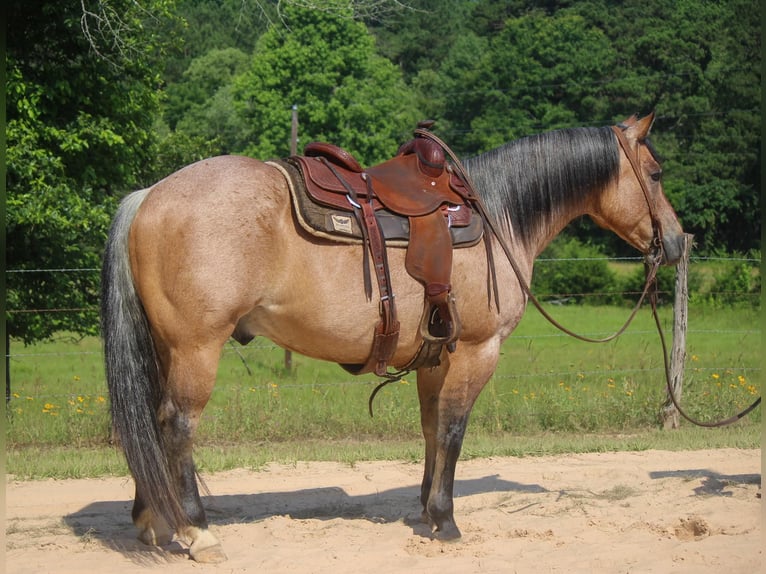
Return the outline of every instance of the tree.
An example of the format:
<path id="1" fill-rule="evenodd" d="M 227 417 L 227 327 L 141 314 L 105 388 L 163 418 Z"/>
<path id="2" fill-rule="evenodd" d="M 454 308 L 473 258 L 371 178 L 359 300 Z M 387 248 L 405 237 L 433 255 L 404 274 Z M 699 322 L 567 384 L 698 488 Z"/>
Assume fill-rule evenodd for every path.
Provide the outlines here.
<path id="1" fill-rule="evenodd" d="M 678 143 L 669 169 L 678 166 L 668 184 L 668 192 L 675 198 L 686 229 L 695 235 L 696 249 L 705 253 L 721 249 L 744 252 L 760 245 L 761 214 L 759 203 L 760 192 L 761 58 L 760 12 L 758 3 L 750 0 L 721 3 L 714 14 L 701 12 L 692 2 L 685 3 L 678 18 L 696 17 L 695 24 L 700 28 L 712 21 L 713 25 L 696 40 L 706 48 L 700 89 L 693 100 L 702 100 L 705 105 L 675 114 L 677 119 L 671 127 L 672 143 Z M 726 22 L 727 34 L 717 34 L 722 22 Z M 664 144 L 664 140 L 658 139 L 658 144 Z"/>
<path id="2" fill-rule="evenodd" d="M 450 94 L 443 112 L 452 129 L 463 135 L 459 147 L 463 153 L 477 153 L 522 136 L 550 129 L 582 124 L 607 112 L 605 102 L 597 96 L 602 83 L 614 69 L 615 54 L 605 34 L 580 16 L 562 11 L 551 16 L 540 10 L 534 10 L 506 20 L 502 28 L 485 37 L 466 34 L 455 43 L 440 72 L 442 86 Z"/>
<path id="3" fill-rule="evenodd" d="M 183 82 L 184 74 L 194 60 L 203 56 L 212 50 L 222 50 L 235 49 L 247 54 L 251 53 L 259 36 L 267 30 L 271 22 L 278 18 L 278 6 L 273 2 L 254 0 L 177 0 L 176 13 L 183 23 L 182 41 L 177 43 L 163 67 L 165 81 L 170 87 L 177 82 Z"/>
<path id="4" fill-rule="evenodd" d="M 477 153 L 518 137 L 561 127 L 612 124 L 634 114 L 658 113 L 651 140 L 664 159 L 665 189 L 687 230 L 695 235 L 698 254 L 724 250 L 748 251 L 759 246 L 760 214 L 759 206 L 760 68 L 761 51 L 758 7 L 754 0 L 711 2 L 664 0 L 649 3 L 632 0 L 616 3 L 609 0 L 551 1 L 546 2 L 482 0 L 475 2 L 466 28 L 455 39 L 437 70 L 421 68 L 412 80 L 428 113 L 456 150 L 463 154 Z M 586 224 L 568 228 L 579 237 L 608 242 L 611 253 L 622 254 L 628 249 L 622 242 Z"/>
<path id="5" fill-rule="evenodd" d="M 355 21 L 346 14 L 288 7 L 283 12 L 284 27 L 274 26 L 259 39 L 250 67 L 246 72 L 234 80 L 233 99 L 239 122 L 244 129 L 238 144 L 239 150 L 249 155 L 264 158 L 287 155 L 289 151 L 291 106 L 298 105 L 301 141 L 323 140 L 346 148 L 362 162 L 369 164 L 387 159 L 410 134 L 420 116 L 414 108 L 414 94 L 406 86 L 399 71 L 386 59 L 376 54 L 374 40 L 363 24 Z"/>
<path id="6" fill-rule="evenodd" d="M 758 207 L 761 80 L 760 73 L 761 45 L 759 6 L 754 0 L 739 0 L 724 3 L 687 0 L 661 0 L 650 3 L 630 1 L 617 10 L 602 1 L 579 3 L 572 8 L 599 25 L 610 38 L 618 56 L 617 62 L 622 75 L 605 85 L 605 95 L 612 102 L 611 117 L 616 117 L 620 108 L 643 113 L 655 108 L 658 116 L 651 139 L 664 158 L 665 190 L 678 212 L 686 231 L 695 234 L 696 253 L 709 253 L 720 249 L 745 251 L 759 246 L 760 212 Z"/>
<path id="7" fill-rule="evenodd" d="M 378 52 L 389 59 L 401 69 L 408 80 L 420 71 L 438 68 L 452 45 L 464 32 L 471 5 L 463 0 L 417 0 L 410 3 L 407 9 L 401 9 L 388 15 L 385 20 L 371 20 L 367 22 L 369 29 L 377 38 Z"/>
<path id="8" fill-rule="evenodd" d="M 237 127 L 233 121 L 231 88 L 233 79 L 247 69 L 250 59 L 247 54 L 236 48 L 213 49 L 194 59 L 184 73 L 182 80 L 167 87 L 165 94 L 164 117 L 171 129 L 177 129 L 188 134 L 200 136 L 208 140 L 219 139 L 228 142 L 235 138 Z M 225 143 L 223 152 L 227 151 L 228 147 Z"/>
<path id="9" fill-rule="evenodd" d="M 62 330 L 85 335 L 96 332 L 99 273 L 91 271 L 62 273 L 53 269 L 98 269 L 108 224 L 117 199 L 127 191 L 146 184 L 145 175 L 150 172 L 154 151 L 153 121 L 158 105 L 159 76 L 155 65 L 162 56 L 163 42 L 173 39 L 166 0 L 148 0 L 139 5 L 129 0 L 102 0 L 98 2 L 63 3 L 52 0 L 12 0 L 8 6 L 7 47 L 7 266 L 14 272 L 7 275 L 7 334 L 28 343 L 47 338 Z M 57 311 L 27 313 L 28 309 Z"/>

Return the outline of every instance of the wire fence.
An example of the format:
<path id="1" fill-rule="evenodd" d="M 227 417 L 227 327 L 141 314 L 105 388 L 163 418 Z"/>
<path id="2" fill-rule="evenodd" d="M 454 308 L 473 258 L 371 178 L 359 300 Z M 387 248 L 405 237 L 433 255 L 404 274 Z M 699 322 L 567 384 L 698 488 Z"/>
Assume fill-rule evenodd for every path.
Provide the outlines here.
<path id="1" fill-rule="evenodd" d="M 79 345 L 72 345 L 72 350 L 62 350 L 58 344 L 55 351 L 47 351 L 45 345 L 24 346 L 12 340 L 10 350 L 6 355 L 12 380 L 21 380 L 43 363 L 49 364 L 42 371 L 55 372 L 57 363 L 76 361 L 87 361 L 100 366 L 100 361 L 93 361 L 102 354 L 97 344 L 86 350 L 81 350 Z M 106 391 L 102 372 L 99 368 L 87 375 L 79 375 L 68 380 L 61 380 L 60 387 L 45 385 L 44 395 L 30 397 L 27 393 L 23 398 L 11 386 L 7 386 L 7 399 L 65 399 L 89 393 L 100 386 Z M 270 354 L 281 353 L 281 348 L 265 339 L 257 339 L 244 348 L 247 353 L 232 344 L 224 348 L 223 357 L 239 357 L 244 371 L 250 372 L 250 363 L 267 361 Z M 547 375 L 553 378 L 589 375 L 625 376 L 640 373 L 662 374 L 663 369 L 659 364 L 632 368 L 608 368 L 585 371 L 581 368 L 573 370 L 553 368 Z M 723 326 L 719 329 L 689 329 L 690 336 L 718 338 L 723 337 L 737 337 L 743 340 L 760 336 L 760 322 L 754 318 L 753 323 L 735 328 Z M 536 265 L 555 265 L 562 262 L 583 261 L 603 261 L 614 263 L 639 265 L 642 259 L 638 257 L 537 259 Z M 729 264 L 744 264 L 755 267 L 760 263 L 759 259 L 740 257 L 691 257 L 690 265 Z M 7 314 L 45 314 L 97 312 L 98 306 L 91 307 L 8 309 Z M 714 373 L 734 369 L 758 377 L 761 369 L 757 364 L 740 364 L 716 364 L 697 367 L 697 371 Z M 45 269 L 30 269 L 6 270 L 7 274 L 61 273 L 65 274 L 100 273 L 98 268 L 67 268 Z M 725 295 L 747 304 L 757 303 L 761 293 L 713 289 L 708 295 Z M 340 377 L 336 380 L 311 384 L 321 386 L 374 385 L 377 381 L 369 377 Z M 541 293 L 555 304 L 564 302 L 571 297 L 587 298 L 599 296 L 604 293 Z M 567 335 L 557 332 L 532 335 L 513 335 L 514 340 L 529 342 L 554 338 L 566 339 Z M 522 379 L 541 375 L 520 373 L 510 374 L 496 374 L 495 378 Z M 651 336 L 657 333 L 651 330 L 631 329 L 622 336 Z M 306 387 L 300 380 L 281 382 L 281 388 Z M 268 391 L 268 384 L 254 383 L 252 389 Z M 637 295 L 633 290 L 608 294 L 629 296 Z M 583 333 L 587 336 L 601 337 L 604 333 Z"/>

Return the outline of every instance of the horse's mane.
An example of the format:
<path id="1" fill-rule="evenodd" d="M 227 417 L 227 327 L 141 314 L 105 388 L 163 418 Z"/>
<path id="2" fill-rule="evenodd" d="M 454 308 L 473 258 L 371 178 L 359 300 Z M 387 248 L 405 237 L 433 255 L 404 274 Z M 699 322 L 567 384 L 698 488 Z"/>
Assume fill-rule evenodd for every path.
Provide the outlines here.
<path id="1" fill-rule="evenodd" d="M 580 203 L 588 191 L 602 188 L 616 176 L 619 168 L 619 155 L 615 136 L 609 127 L 593 128 L 578 127 L 557 130 L 516 140 L 480 155 L 465 160 L 464 165 L 491 215 L 505 227 L 512 226 L 513 234 L 525 244 L 529 244 L 539 229 Z"/>

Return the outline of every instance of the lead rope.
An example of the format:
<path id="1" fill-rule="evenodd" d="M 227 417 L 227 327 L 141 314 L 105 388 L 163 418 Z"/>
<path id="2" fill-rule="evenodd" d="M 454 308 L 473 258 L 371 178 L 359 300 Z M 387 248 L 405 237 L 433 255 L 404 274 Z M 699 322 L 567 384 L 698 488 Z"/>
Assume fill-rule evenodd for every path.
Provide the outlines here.
<path id="1" fill-rule="evenodd" d="M 580 335 L 563 326 L 548 313 L 534 295 L 520 272 L 518 265 L 509 248 L 498 232 L 497 226 L 484 207 L 481 197 L 477 195 L 472 181 L 459 159 L 445 143 L 429 130 L 418 128 L 415 133 L 433 140 L 445 150 L 453 161 L 456 170 L 468 187 L 471 197 L 484 220 L 501 247 L 515 274 L 523 292 L 543 316 L 554 326 L 566 334 L 583 341 L 594 343 L 604 343 L 613 340 L 625 332 L 637 313 L 647 294 L 651 288 L 650 301 L 653 316 L 658 332 L 662 348 L 667 391 L 674 406 L 682 417 L 693 424 L 702 427 L 713 428 L 729 425 L 745 417 L 761 403 L 760 396 L 747 408 L 730 418 L 714 422 L 699 421 L 691 417 L 680 407 L 672 388 L 667 347 L 664 335 L 657 311 L 657 297 L 656 274 L 662 259 L 662 250 L 661 231 L 655 217 L 652 203 L 645 183 L 641 177 L 636 162 L 631 156 L 623 134 L 616 126 L 613 130 L 631 165 L 642 188 L 648 205 L 655 235 L 654 243 L 655 251 L 651 265 L 647 267 L 647 276 L 644 288 L 638 302 L 623 326 L 610 336 L 598 339 Z"/>

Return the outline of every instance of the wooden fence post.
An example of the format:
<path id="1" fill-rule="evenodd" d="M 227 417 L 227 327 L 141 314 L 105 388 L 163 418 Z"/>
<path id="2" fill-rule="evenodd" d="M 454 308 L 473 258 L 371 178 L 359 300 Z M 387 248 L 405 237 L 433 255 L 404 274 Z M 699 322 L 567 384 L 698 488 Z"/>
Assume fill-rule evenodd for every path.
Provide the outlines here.
<path id="1" fill-rule="evenodd" d="M 290 149 L 290 153 L 292 156 L 297 155 L 298 139 L 298 108 L 297 104 L 293 104 L 291 108 L 291 128 Z M 288 373 L 292 373 L 292 351 L 285 349 L 284 354 L 284 370 Z"/>
<path id="2" fill-rule="evenodd" d="M 680 402 L 682 395 L 683 382 L 686 353 L 686 337 L 688 317 L 688 283 L 687 279 L 689 258 L 693 241 L 693 236 L 685 233 L 683 255 L 676 268 L 673 331 L 673 340 L 670 359 L 670 378 L 671 386 L 675 399 Z M 668 392 L 667 397 L 660 410 L 660 417 L 664 429 L 678 429 L 680 425 L 680 415 L 673 403 Z"/>

